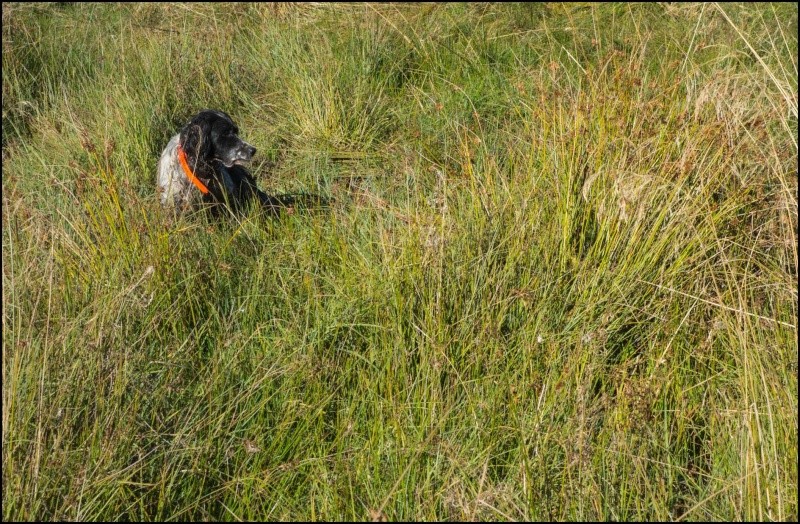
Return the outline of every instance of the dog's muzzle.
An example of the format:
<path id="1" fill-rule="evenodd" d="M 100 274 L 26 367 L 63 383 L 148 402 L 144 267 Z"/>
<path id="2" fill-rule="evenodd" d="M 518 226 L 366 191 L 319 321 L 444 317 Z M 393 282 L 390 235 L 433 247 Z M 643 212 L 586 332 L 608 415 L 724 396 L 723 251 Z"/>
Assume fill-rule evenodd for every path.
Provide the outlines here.
<path id="1" fill-rule="evenodd" d="M 237 149 L 234 155 L 230 160 L 230 163 L 224 163 L 228 167 L 232 167 L 234 164 L 239 165 L 245 164 L 250 162 L 257 151 L 255 147 L 245 143 L 243 146 Z"/>

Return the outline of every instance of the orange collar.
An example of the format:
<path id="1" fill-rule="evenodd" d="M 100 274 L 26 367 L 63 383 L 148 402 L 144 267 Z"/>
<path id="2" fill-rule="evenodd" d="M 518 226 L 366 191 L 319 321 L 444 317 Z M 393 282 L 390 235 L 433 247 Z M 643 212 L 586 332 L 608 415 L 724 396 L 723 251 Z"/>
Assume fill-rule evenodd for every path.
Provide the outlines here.
<path id="1" fill-rule="evenodd" d="M 204 194 L 208 194 L 209 192 L 208 188 L 196 177 L 190 168 L 187 162 L 185 153 L 179 144 L 177 147 L 178 157 L 182 167 L 186 175 L 191 182 Z"/>

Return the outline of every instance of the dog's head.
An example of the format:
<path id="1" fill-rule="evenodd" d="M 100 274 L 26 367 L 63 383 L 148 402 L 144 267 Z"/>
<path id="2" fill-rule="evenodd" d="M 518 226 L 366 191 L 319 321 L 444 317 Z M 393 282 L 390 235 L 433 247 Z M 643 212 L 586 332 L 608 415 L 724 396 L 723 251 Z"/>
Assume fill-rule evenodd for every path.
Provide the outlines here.
<path id="1" fill-rule="evenodd" d="M 193 117 L 191 121 L 180 131 L 180 144 L 195 169 L 202 169 L 206 166 L 212 164 L 215 160 L 230 168 L 235 164 L 242 164 L 250 161 L 256 152 L 256 148 L 240 139 L 238 135 L 238 128 L 227 114 L 221 111 L 211 110 L 203 110 Z"/>

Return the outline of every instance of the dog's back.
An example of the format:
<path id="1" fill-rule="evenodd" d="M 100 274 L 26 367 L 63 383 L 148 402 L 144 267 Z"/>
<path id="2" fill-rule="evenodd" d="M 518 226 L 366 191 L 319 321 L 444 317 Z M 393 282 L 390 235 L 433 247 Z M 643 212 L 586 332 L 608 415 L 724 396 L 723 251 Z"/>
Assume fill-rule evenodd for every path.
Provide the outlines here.
<path id="1" fill-rule="evenodd" d="M 160 157 L 158 165 L 157 181 L 161 204 L 168 208 L 175 208 L 179 210 L 187 209 L 193 204 L 193 197 L 197 192 L 183 171 L 179 161 L 177 149 L 179 142 L 180 135 L 178 134 L 171 139 Z"/>

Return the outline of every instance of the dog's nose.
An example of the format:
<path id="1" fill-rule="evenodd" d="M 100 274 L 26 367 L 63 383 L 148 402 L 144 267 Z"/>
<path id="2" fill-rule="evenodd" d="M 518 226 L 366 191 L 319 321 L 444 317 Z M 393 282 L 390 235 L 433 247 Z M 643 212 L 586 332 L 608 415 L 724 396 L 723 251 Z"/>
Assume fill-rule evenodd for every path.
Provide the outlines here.
<path id="1" fill-rule="evenodd" d="M 249 146 L 248 151 L 248 153 L 250 157 L 254 156 L 257 151 L 255 147 L 251 146 Z"/>

